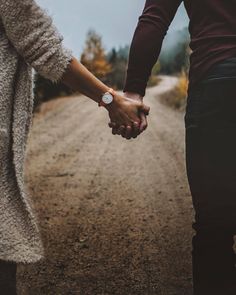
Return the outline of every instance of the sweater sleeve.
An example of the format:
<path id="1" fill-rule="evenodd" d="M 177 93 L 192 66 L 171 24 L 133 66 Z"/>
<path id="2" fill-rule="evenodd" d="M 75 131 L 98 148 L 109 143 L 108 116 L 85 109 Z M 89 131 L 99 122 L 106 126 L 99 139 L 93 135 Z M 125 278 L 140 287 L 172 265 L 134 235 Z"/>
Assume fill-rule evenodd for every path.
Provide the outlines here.
<path id="1" fill-rule="evenodd" d="M 42 9 L 38 6 L 34 0 L 0 0 L 0 16 L 7 36 L 9 40 L 15 48 L 18 53 L 25 59 L 25 61 L 44 77 L 56 82 L 61 78 L 72 58 L 72 52 L 64 47 L 62 44 L 63 37 L 58 32 L 54 25 L 53 25 L 51 17 Z"/>
<path id="2" fill-rule="evenodd" d="M 182 0 L 147 0 L 142 14 L 139 18 L 139 22 L 135 31 L 130 50 L 128 68 L 124 91 L 134 92 L 144 96 L 148 81 L 153 67 L 159 56 L 163 40 L 172 21 Z"/>

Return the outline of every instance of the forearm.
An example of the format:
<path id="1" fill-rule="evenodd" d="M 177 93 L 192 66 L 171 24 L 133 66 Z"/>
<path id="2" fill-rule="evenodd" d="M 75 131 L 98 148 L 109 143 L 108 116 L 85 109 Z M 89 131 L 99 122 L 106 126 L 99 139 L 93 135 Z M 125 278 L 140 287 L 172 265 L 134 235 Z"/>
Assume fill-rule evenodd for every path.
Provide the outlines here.
<path id="1" fill-rule="evenodd" d="M 124 89 L 125 92 L 130 92 L 137 93 L 144 97 L 147 83 L 153 67 L 157 60 L 159 55 L 164 37 L 181 1 L 182 0 L 147 0 L 145 6 L 143 13 L 140 17 L 138 25 L 135 31 L 131 46 L 127 73 L 127 77 Z"/>
<path id="2" fill-rule="evenodd" d="M 109 88 L 103 83 L 99 80 L 90 72 L 75 58 L 73 58 L 70 64 L 64 74 L 61 81 L 74 91 L 78 91 L 95 101 L 98 102 L 100 101 L 103 94 L 108 91 Z"/>

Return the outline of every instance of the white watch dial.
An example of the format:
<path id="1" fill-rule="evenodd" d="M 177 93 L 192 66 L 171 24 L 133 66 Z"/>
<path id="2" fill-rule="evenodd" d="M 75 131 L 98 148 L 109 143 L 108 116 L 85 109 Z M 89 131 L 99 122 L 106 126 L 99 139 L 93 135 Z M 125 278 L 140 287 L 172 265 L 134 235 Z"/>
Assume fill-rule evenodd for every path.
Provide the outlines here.
<path id="1" fill-rule="evenodd" d="M 106 93 L 103 95 L 102 100 L 105 104 L 109 104 L 112 103 L 113 99 L 112 93 L 111 95 L 108 91 L 108 93 Z"/>

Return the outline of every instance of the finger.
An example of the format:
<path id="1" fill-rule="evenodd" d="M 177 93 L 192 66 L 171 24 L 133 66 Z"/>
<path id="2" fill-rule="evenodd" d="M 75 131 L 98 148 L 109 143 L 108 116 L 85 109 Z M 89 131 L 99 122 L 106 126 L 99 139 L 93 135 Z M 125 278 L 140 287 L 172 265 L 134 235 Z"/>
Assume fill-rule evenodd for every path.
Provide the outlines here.
<path id="1" fill-rule="evenodd" d="M 113 122 L 112 127 L 113 125 L 112 129 L 112 133 L 113 135 L 117 135 L 118 134 L 118 130 L 119 126 L 117 123 Z"/>
<path id="2" fill-rule="evenodd" d="M 142 103 L 139 109 L 141 113 L 142 111 L 146 116 L 149 115 L 150 109 L 151 108 L 143 104 Z"/>
<path id="3" fill-rule="evenodd" d="M 122 136 L 123 137 L 127 139 L 131 139 L 132 135 L 132 125 L 133 119 L 129 118 L 130 117 L 126 114 L 124 113 L 120 114 L 119 111 L 116 115 L 116 118 L 117 122 L 123 122 L 118 125 L 123 126 L 125 127 L 123 128 L 121 128 L 120 132 Z M 136 119 L 136 121 L 138 121 L 140 120 L 138 116 Z"/>
<path id="4" fill-rule="evenodd" d="M 117 134 L 117 128 L 112 128 L 112 134 L 115 135 Z"/>
<path id="5" fill-rule="evenodd" d="M 123 125 L 121 125 L 118 129 L 118 134 L 121 135 L 123 134 L 125 130 L 125 126 Z"/>
<path id="6" fill-rule="evenodd" d="M 115 135 L 119 134 L 118 131 L 118 129 L 116 128 L 112 128 L 112 134 Z"/>
<path id="7" fill-rule="evenodd" d="M 139 128 L 139 123 L 138 122 L 134 122 L 133 125 L 133 130 L 134 132 L 138 132 Z"/>
<path id="8" fill-rule="evenodd" d="M 126 119 L 124 118 L 126 122 L 125 123 L 126 126 L 124 132 L 123 130 L 122 134 L 125 138 L 130 139 L 137 136 L 139 132 L 140 118 L 138 116 L 133 118 L 126 115 Z"/>
<path id="9" fill-rule="evenodd" d="M 124 138 L 126 138 L 126 126 L 125 125 L 121 125 L 121 127 L 122 127 L 120 131 L 120 135 Z"/>
<path id="10" fill-rule="evenodd" d="M 139 135 L 140 131 L 140 124 L 138 122 L 134 122 L 133 124 L 132 137 L 135 138 Z"/>
<path id="11" fill-rule="evenodd" d="M 129 125 L 130 120 L 129 120 L 128 116 L 127 118 L 123 116 L 119 113 L 117 113 L 116 116 L 117 118 L 117 122 L 119 122 L 119 132 L 122 137 L 126 138 L 126 126 Z"/>
<path id="12" fill-rule="evenodd" d="M 121 135 L 124 139 L 125 137 L 126 139 L 126 127 L 122 130 Z"/>
<path id="13" fill-rule="evenodd" d="M 140 130 L 139 128 L 140 132 L 142 132 L 146 129 L 148 125 L 146 115 L 144 113 L 140 113 L 140 120 L 141 118 Z"/>
<path id="14" fill-rule="evenodd" d="M 119 113 L 116 113 L 115 116 L 113 116 L 111 124 L 112 124 L 112 134 L 114 135 L 119 134 L 119 131 L 118 131 L 121 125 L 122 125 L 122 121 L 120 116 Z"/>
<path id="15" fill-rule="evenodd" d="M 108 126 L 111 128 L 115 128 L 116 127 L 116 123 L 114 122 L 109 122 Z"/>
<path id="16" fill-rule="evenodd" d="M 129 125 L 126 126 L 125 138 L 127 139 L 131 139 L 132 127 Z"/>

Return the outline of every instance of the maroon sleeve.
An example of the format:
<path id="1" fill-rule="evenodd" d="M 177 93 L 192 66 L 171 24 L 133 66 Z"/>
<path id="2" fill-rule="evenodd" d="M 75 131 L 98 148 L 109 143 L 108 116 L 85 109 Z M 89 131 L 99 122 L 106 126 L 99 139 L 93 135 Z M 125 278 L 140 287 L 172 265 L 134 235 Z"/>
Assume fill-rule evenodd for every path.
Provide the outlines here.
<path id="1" fill-rule="evenodd" d="M 147 0 L 142 14 L 139 19 L 137 27 L 135 31 L 130 50 L 128 67 L 126 81 L 124 91 L 134 92 L 144 96 L 147 83 L 153 67 L 159 56 L 163 40 L 180 4 L 181 4 L 182 0 Z"/>

